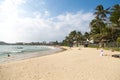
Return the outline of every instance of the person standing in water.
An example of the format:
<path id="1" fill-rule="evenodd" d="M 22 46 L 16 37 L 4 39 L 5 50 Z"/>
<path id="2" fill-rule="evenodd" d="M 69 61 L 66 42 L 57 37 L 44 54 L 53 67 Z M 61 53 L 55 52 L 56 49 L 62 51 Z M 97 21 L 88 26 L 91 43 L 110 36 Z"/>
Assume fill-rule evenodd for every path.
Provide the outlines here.
<path id="1" fill-rule="evenodd" d="M 10 57 L 10 54 L 8 52 L 8 57 Z"/>

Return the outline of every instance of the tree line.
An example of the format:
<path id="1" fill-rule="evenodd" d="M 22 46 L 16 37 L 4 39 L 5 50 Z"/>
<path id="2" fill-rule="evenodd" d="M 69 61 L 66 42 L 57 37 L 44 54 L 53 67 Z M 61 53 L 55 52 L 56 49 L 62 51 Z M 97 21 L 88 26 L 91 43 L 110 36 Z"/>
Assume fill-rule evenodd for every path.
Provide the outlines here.
<path id="1" fill-rule="evenodd" d="M 88 40 L 93 39 L 94 41 L 94 43 L 100 43 L 102 44 L 111 42 L 120 43 L 120 4 L 116 4 L 112 6 L 105 9 L 103 5 L 98 5 L 95 9 L 95 11 L 93 15 L 95 16 L 93 20 L 92 19 L 89 25 L 91 30 L 90 32 L 86 32 L 83 36 L 81 33 L 81 32 L 74 31 L 70 32 L 68 36 L 67 35 L 64 41 L 63 39 L 63 45 L 73 44 L 75 41 L 78 46 L 78 43 L 83 43 L 86 39 L 90 39 Z"/>
<path id="2" fill-rule="evenodd" d="M 89 33 L 87 32 L 86 31 L 84 35 L 79 31 L 73 30 L 75 31 L 71 31 L 68 35 L 68 36 L 65 37 L 65 41 L 64 39 L 62 43 L 64 46 L 71 46 L 72 48 L 73 44 L 76 44 L 76 46 L 81 45 L 85 44 L 84 43 L 84 40 L 85 42 L 88 37 L 89 39 Z"/>

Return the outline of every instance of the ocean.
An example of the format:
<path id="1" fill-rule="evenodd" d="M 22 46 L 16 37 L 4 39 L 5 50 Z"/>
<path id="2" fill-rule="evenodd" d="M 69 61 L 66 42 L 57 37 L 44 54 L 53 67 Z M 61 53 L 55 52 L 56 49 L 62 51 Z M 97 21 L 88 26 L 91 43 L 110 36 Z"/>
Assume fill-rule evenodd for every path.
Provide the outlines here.
<path id="1" fill-rule="evenodd" d="M 60 50 L 60 48 L 56 48 L 51 46 L 47 46 L 33 45 L 0 45 L 0 63 L 9 62 L 13 61 L 20 60 L 28 58 L 36 57 L 45 55 L 53 53 Z"/>

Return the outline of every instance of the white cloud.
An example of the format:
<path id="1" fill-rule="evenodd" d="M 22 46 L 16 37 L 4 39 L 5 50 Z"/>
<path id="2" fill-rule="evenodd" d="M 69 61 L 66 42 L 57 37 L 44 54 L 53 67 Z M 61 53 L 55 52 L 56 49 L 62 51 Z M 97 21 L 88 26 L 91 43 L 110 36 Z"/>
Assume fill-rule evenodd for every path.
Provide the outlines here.
<path id="1" fill-rule="evenodd" d="M 89 26 L 88 28 L 89 24 L 89 23 L 93 16 L 92 17 L 92 13 L 85 13 L 81 11 L 80 11 L 76 13 L 65 13 L 67 14 L 57 16 L 58 21 L 58 25 L 55 26 L 59 26 L 62 30 L 62 28 L 66 28 L 67 31 L 76 30 L 78 30 L 82 32 L 83 34 L 85 31 L 89 31 Z"/>
<path id="2" fill-rule="evenodd" d="M 38 41 L 42 41 L 47 40 L 45 41 L 59 40 L 59 41 L 63 40 L 66 35 L 71 31 L 73 30 L 77 30 L 82 32 L 89 31 L 89 23 L 92 18 L 92 13 L 85 13 L 81 11 L 80 11 L 76 13 L 71 13 L 61 14 L 55 17 L 47 18 L 47 16 L 50 16 L 50 12 L 46 10 L 44 13 L 36 12 L 34 12 L 32 13 L 34 17 L 26 17 L 28 16 L 21 17 L 20 13 L 24 13 L 24 10 L 20 9 L 19 6 L 26 3 L 26 0 L 5 0 L 0 6 L 0 29 L 0 39 L 1 41 L 12 42 L 16 42 L 21 41 L 25 42 Z"/>

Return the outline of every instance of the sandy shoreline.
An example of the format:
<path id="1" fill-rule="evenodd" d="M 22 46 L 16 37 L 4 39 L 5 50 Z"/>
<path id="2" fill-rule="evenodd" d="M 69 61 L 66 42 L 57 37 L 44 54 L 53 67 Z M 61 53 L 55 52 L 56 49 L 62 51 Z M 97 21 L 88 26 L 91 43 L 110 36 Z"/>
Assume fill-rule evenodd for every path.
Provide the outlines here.
<path id="1" fill-rule="evenodd" d="M 13 55 L 11 54 L 9 58 L 7 55 L 4 57 L 0 58 L 0 64 L 5 63 L 7 63 L 17 61 L 23 60 L 31 58 L 41 57 L 42 56 L 54 54 L 64 50 L 65 49 L 63 49 L 59 47 L 54 47 L 54 48 L 49 50 L 43 51 L 27 52 L 20 54 L 18 52 L 18 55 Z"/>
<path id="2" fill-rule="evenodd" d="M 1 64 L 0 65 L 0 80 L 120 80 L 120 59 L 111 57 L 111 54 L 116 54 L 120 52 L 118 52 L 104 51 L 105 55 L 108 55 L 106 56 L 100 56 L 100 50 L 99 50 L 92 48 L 81 48 L 80 50 L 77 48 L 68 49 L 68 50 L 61 52 L 59 52 L 59 54 L 48 55 L 41 57 L 34 58 L 18 61 L 9 63 Z"/>

